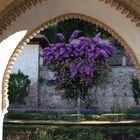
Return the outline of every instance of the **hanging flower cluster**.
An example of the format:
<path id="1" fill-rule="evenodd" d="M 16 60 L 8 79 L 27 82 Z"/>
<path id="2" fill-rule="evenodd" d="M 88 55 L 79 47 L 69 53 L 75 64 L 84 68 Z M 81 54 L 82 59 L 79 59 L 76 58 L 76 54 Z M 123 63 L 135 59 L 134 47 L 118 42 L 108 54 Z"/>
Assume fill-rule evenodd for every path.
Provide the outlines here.
<path id="1" fill-rule="evenodd" d="M 95 79 L 95 74 L 99 73 L 98 72 L 97 68 L 97 63 L 99 60 L 103 60 L 113 55 L 116 51 L 116 49 L 108 42 L 102 41 L 100 37 L 100 33 L 98 34 L 92 39 L 83 36 L 79 37 L 77 36 L 80 32 L 79 30 L 75 30 L 72 34 L 69 40 L 69 43 L 65 43 L 65 38 L 63 34 L 59 33 L 57 35 L 58 39 L 59 37 L 60 42 L 54 44 L 50 44 L 45 48 L 43 50 L 43 57 L 44 61 L 48 64 L 52 64 L 54 69 L 57 71 L 56 80 L 59 85 L 71 85 L 75 82 L 77 82 L 79 86 L 80 85 L 86 87 L 92 86 Z"/>

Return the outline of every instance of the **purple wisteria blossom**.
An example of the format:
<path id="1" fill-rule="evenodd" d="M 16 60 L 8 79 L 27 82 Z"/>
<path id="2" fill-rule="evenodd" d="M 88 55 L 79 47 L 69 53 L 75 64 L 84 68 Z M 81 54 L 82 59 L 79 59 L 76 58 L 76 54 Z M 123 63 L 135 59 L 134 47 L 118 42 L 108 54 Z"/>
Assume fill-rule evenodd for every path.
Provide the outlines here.
<path id="1" fill-rule="evenodd" d="M 79 82 L 79 84 L 85 87 L 87 87 L 92 86 L 95 79 L 95 74 L 98 73 L 97 68 L 96 70 L 97 61 L 101 59 L 106 59 L 113 55 L 116 51 L 116 50 L 112 45 L 110 42 L 102 41 L 100 35 L 100 33 L 96 35 L 93 39 L 87 38 L 89 37 L 82 36 L 78 38 L 77 37 L 80 31 L 79 30 L 75 30 L 72 34 L 69 40 L 69 43 L 65 43 L 65 38 L 63 34 L 59 33 L 58 32 L 57 36 L 60 40 L 61 41 L 54 44 L 50 44 L 45 48 L 43 50 L 43 58 L 46 63 L 51 64 L 53 65 L 54 69 L 58 72 L 56 77 L 56 81 L 57 81 L 59 85 L 68 85 L 70 82 L 71 84 L 74 82 Z"/>
<path id="2" fill-rule="evenodd" d="M 59 33 L 56 34 L 58 38 L 62 41 L 65 41 L 65 38 L 63 34 Z"/>
<path id="3" fill-rule="evenodd" d="M 75 30 L 72 34 L 70 38 L 70 41 L 76 38 L 80 32 L 79 30 Z"/>

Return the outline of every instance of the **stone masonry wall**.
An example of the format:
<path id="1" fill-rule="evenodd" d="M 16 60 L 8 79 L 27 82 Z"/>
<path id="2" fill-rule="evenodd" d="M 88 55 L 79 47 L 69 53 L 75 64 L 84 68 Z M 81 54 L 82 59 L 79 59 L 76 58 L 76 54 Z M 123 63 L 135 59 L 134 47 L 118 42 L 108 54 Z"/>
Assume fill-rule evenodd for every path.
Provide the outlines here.
<path id="1" fill-rule="evenodd" d="M 55 86 L 54 79 L 55 81 L 54 73 L 48 69 L 47 65 L 44 65 L 41 57 L 41 47 L 39 51 L 39 46 L 35 45 L 30 45 L 24 49 L 19 57 L 16 62 L 14 66 L 13 72 L 17 72 L 19 68 L 25 74 L 29 75 L 30 80 L 32 81 L 29 94 L 25 99 L 25 104 L 17 104 L 13 106 L 11 104 L 10 109 L 14 110 L 23 111 L 30 111 L 34 110 L 37 111 L 60 112 L 74 112 L 77 108 L 77 100 L 66 99 L 64 95 L 65 95 L 64 90 L 55 90 L 56 84 Z M 126 110 L 133 107 L 137 107 L 137 106 L 133 97 L 132 86 L 131 84 L 132 76 L 136 76 L 136 72 L 134 67 L 131 61 L 126 53 L 124 53 L 124 50 L 118 50 L 118 53 L 108 60 L 109 66 L 110 64 L 110 69 L 104 77 L 102 81 L 98 85 L 94 85 L 89 91 L 89 95 L 87 99 L 81 101 L 81 109 L 90 108 L 98 108 L 102 111 L 110 112 L 108 111 Z"/>
<path id="2" fill-rule="evenodd" d="M 93 86 L 89 91 L 90 96 L 89 96 L 88 100 L 84 101 L 81 102 L 84 102 L 80 105 L 84 108 L 98 107 L 103 111 L 113 111 L 121 110 L 137 106 L 133 97 L 132 87 L 131 83 L 132 75 L 135 75 L 136 71 L 135 71 L 134 67 L 128 67 L 130 66 L 125 67 L 117 66 L 112 66 L 111 69 L 104 78 L 98 86 L 94 85 Z M 65 99 L 64 96 L 64 91 L 57 91 L 55 90 L 55 86 L 52 81 L 53 81 L 53 72 L 51 72 L 46 68 L 48 67 L 43 67 L 41 71 L 40 72 L 40 76 L 42 76 L 45 80 L 41 83 L 40 84 L 40 90 L 39 95 L 40 93 L 40 104 L 39 108 L 42 110 L 47 111 L 60 111 L 64 112 L 69 110 L 70 111 L 76 109 L 77 105 L 76 101 L 72 100 Z"/>
<path id="3" fill-rule="evenodd" d="M 120 50 L 119 50 L 117 54 L 108 60 L 110 67 L 110 69 L 104 77 L 103 80 L 96 86 L 95 84 L 90 90 L 89 88 L 89 93 L 90 95 L 87 100 L 83 101 L 81 99 L 81 108 L 90 108 L 95 107 L 100 108 L 101 111 L 113 111 L 126 110 L 137 106 L 133 97 L 132 86 L 131 84 L 132 76 L 136 76 L 136 72 L 134 67 L 131 61 L 128 56 L 124 51 Z M 44 111 L 52 111 L 57 112 L 55 111 L 61 112 L 72 111 L 76 109 L 77 107 L 77 102 L 72 100 L 68 101 L 70 100 L 64 98 L 64 91 L 55 91 L 54 76 L 54 72 L 50 71 L 47 67 L 42 65 L 41 67 L 40 65 L 40 77 L 42 80 L 39 85 L 40 104 L 39 108 Z"/>

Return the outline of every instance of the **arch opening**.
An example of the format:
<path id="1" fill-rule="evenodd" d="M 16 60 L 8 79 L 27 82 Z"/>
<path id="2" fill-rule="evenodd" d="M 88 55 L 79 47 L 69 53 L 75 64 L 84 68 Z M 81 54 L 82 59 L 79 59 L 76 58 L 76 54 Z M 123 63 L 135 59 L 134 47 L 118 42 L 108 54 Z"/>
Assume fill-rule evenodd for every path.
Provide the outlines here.
<path id="1" fill-rule="evenodd" d="M 2 106 L 3 112 L 7 111 L 8 104 L 7 93 L 8 84 L 9 76 L 11 72 L 13 65 L 18 55 L 31 39 L 50 25 L 56 23 L 60 22 L 61 21 L 65 21 L 63 20 L 75 18 L 84 20 L 89 22 L 95 24 L 109 33 L 123 46 L 129 55 L 132 61 L 135 66 L 139 79 L 140 79 L 140 68 L 139 63 L 133 51 L 121 36 L 116 32 L 108 26 L 100 21 L 91 17 L 85 15 L 74 13 L 68 13 L 70 14 L 65 14 L 55 18 L 51 20 L 44 23 L 35 29 L 25 37 L 22 40 L 16 48 L 11 57 L 6 68 L 5 73 L 3 79 L 2 97 Z"/>

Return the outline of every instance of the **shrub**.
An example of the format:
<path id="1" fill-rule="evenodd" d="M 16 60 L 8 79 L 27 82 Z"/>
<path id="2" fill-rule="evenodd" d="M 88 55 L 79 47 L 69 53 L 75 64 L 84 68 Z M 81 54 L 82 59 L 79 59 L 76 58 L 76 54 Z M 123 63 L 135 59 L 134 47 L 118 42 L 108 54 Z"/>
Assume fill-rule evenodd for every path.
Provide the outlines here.
<path id="1" fill-rule="evenodd" d="M 132 78 L 132 83 L 131 81 L 133 91 L 133 95 L 136 103 L 138 106 L 140 103 L 139 101 L 140 97 L 140 86 L 139 79 L 137 78 Z"/>
<path id="2" fill-rule="evenodd" d="M 23 74 L 21 71 L 18 71 L 17 75 L 16 73 L 14 73 L 10 75 L 9 84 L 8 91 L 9 89 L 8 93 L 9 97 L 9 101 L 10 103 L 14 103 L 16 102 L 20 103 L 24 101 L 23 99 L 26 95 L 27 97 L 28 91 L 28 89 L 31 82 L 28 78 L 28 76 Z"/>
<path id="3" fill-rule="evenodd" d="M 85 120 L 96 121 L 113 121 L 130 120 L 139 120 L 140 116 L 140 114 L 127 114 L 123 113 L 113 114 L 105 114 L 97 115 L 93 114 L 89 115 L 81 114 L 57 114 L 41 113 L 32 114 L 30 113 L 21 113 L 15 112 L 11 112 L 6 114 L 5 119 L 12 119 L 29 120 L 57 120 L 74 121 L 81 120 L 81 121 Z"/>
<path id="4" fill-rule="evenodd" d="M 24 140 L 29 140 L 27 139 L 34 140 L 114 140 L 127 139 L 134 140 L 139 138 L 140 136 L 140 127 L 138 126 L 62 126 L 42 125 L 4 125 L 4 139 L 13 140 L 12 137 L 16 140 L 17 136 L 16 138 L 17 135 L 19 140 L 20 137 L 20 140 L 23 140 L 23 136 L 24 136 Z M 128 137 L 122 137 L 122 134 Z M 136 138 L 131 138 L 129 137 L 132 136 Z M 22 135 L 22 139 L 21 138 Z"/>

